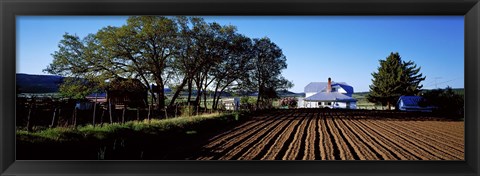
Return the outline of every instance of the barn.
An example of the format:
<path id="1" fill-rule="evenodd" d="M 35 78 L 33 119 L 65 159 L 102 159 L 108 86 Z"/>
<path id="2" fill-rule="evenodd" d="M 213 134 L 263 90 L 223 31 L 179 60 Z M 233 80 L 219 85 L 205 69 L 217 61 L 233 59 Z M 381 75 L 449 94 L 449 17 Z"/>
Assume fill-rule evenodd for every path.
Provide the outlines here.
<path id="1" fill-rule="evenodd" d="M 304 90 L 305 94 L 305 98 L 303 100 L 303 108 L 324 108 L 356 109 L 356 104 L 357 100 L 352 97 L 353 91 L 353 87 L 343 82 L 333 82 L 329 77 L 327 82 L 314 82 L 310 83 L 306 86 Z"/>
<path id="2" fill-rule="evenodd" d="M 425 102 L 425 99 L 423 97 L 419 96 L 400 96 L 397 102 L 396 106 L 398 110 L 403 111 L 408 111 L 427 112 L 432 112 L 435 107 L 431 106 L 424 106 L 423 107 L 422 102 Z"/>
<path id="3" fill-rule="evenodd" d="M 118 78 L 111 81 L 108 86 L 106 90 L 106 95 L 108 103 L 109 101 L 113 105 L 117 105 L 131 107 L 145 107 L 147 104 L 148 89 L 141 81 L 137 79 L 132 79 Z"/>

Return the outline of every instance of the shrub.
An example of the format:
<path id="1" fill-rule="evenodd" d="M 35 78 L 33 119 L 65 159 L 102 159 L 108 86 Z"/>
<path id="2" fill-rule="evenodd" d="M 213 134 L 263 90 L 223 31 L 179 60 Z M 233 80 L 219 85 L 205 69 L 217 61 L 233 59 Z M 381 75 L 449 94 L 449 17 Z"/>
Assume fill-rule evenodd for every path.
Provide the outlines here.
<path id="1" fill-rule="evenodd" d="M 298 102 L 297 98 L 293 97 L 285 97 L 287 98 L 283 98 L 279 100 L 280 104 L 280 106 L 288 106 L 288 108 L 293 108 L 297 107 Z"/>
<path id="2" fill-rule="evenodd" d="M 464 111 L 464 97 L 456 93 L 449 87 L 445 88 L 447 89 L 440 89 L 432 90 L 423 94 L 423 98 L 424 97 L 426 101 L 421 103 L 423 104 L 421 105 L 430 105 L 434 106 L 438 108 L 437 111 L 441 113 L 444 113 L 448 115 L 463 115 Z"/>
<path id="3" fill-rule="evenodd" d="M 189 117 L 193 115 L 194 113 L 194 107 L 190 105 L 185 105 L 187 106 L 182 106 L 180 112 L 181 112 L 181 116 L 184 116 Z"/>

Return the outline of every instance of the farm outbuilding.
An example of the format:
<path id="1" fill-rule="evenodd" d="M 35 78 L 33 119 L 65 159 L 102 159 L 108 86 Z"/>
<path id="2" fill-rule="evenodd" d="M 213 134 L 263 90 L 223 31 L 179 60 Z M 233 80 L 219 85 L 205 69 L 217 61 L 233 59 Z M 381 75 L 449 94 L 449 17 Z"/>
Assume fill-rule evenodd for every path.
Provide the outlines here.
<path id="1" fill-rule="evenodd" d="M 423 97 L 419 96 L 400 96 L 398 100 L 396 105 L 399 110 L 404 111 L 409 111 L 428 112 L 432 112 L 435 107 L 431 106 L 422 106 L 421 102 L 425 102 L 425 100 Z"/>
<path id="2" fill-rule="evenodd" d="M 111 81 L 106 89 L 107 93 L 107 101 L 113 105 L 125 105 L 129 107 L 143 107 L 147 106 L 148 89 L 146 87 L 141 81 L 137 79 L 132 79 L 118 78 Z"/>
<path id="3" fill-rule="evenodd" d="M 331 81 L 331 78 L 328 78 L 328 82 L 313 82 L 307 85 L 304 90 L 306 96 L 302 103 L 304 108 L 331 108 L 352 109 L 356 109 L 356 104 L 357 100 L 352 97 L 353 91 L 353 87 L 343 82 L 338 83 Z"/>

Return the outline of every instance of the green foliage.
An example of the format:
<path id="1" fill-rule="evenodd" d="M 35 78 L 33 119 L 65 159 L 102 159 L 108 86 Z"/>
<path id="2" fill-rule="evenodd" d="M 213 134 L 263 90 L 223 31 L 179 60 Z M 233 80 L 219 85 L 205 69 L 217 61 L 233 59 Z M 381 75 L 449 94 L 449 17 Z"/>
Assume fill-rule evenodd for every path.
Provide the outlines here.
<path id="1" fill-rule="evenodd" d="M 221 120 L 226 121 L 240 119 L 237 113 L 229 114 L 211 113 L 213 114 L 209 114 L 189 117 L 185 116 L 168 119 L 157 119 L 138 121 L 131 121 L 121 124 L 122 123 L 105 124 L 98 126 L 88 125 L 75 128 L 71 128 L 59 127 L 30 132 L 23 130 L 17 130 L 17 138 L 21 140 L 27 140 L 36 139 L 30 142 L 46 140 L 57 141 L 70 141 L 75 140 L 75 141 L 87 138 L 91 138 L 100 140 L 108 138 L 123 131 L 133 131 L 148 134 L 157 134 L 169 131 L 178 130 L 187 132 L 189 127 L 196 124 L 202 123 L 208 120 Z"/>
<path id="2" fill-rule="evenodd" d="M 464 97 L 461 95 L 452 90 L 452 88 L 448 87 L 445 89 L 437 89 L 429 91 L 424 92 L 422 96 L 423 97 L 425 98 L 426 102 L 423 103 L 426 105 L 434 106 L 438 108 L 437 111 L 445 114 L 454 115 L 463 115 L 464 113 Z"/>
<path id="3" fill-rule="evenodd" d="M 415 95 L 419 93 L 422 87 L 423 86 L 419 84 L 426 78 L 420 73 L 420 66 L 418 69 L 416 64 L 412 61 L 407 62 L 403 61 L 398 53 L 392 53 L 384 60 L 380 60 L 380 67 L 378 67 L 378 72 L 371 73 L 373 77 L 372 81 L 372 85 L 370 85 L 370 92 L 367 98 L 370 102 L 378 103 L 388 108 L 397 101 L 400 96 L 405 95 Z"/>
<path id="4" fill-rule="evenodd" d="M 281 74 L 282 70 L 287 68 L 286 59 L 280 47 L 274 43 L 267 37 L 259 39 L 254 39 L 253 50 L 253 59 L 252 63 L 253 65 L 253 69 L 248 71 L 249 75 L 245 81 L 244 80 L 245 85 L 244 85 L 247 90 L 258 91 L 257 108 L 268 108 L 271 104 L 272 100 L 278 98 L 277 90 L 285 89 L 293 87 L 293 83 L 285 79 Z"/>
<path id="5" fill-rule="evenodd" d="M 240 102 L 240 103 L 245 105 L 250 104 L 252 105 L 255 104 L 256 100 L 256 98 L 248 96 L 243 96 L 245 97 L 241 97 Z"/>
<path id="6" fill-rule="evenodd" d="M 268 38 L 252 39 L 238 33 L 236 27 L 231 25 L 223 26 L 217 23 L 207 23 L 202 18 L 196 17 L 133 16 L 128 18 L 125 25 L 118 27 L 107 26 L 94 33 L 87 36 L 82 39 L 75 35 L 65 34 L 59 44 L 59 49 L 52 54 L 54 61 L 43 71 L 69 77 L 82 78 L 92 82 L 98 83 L 100 88 L 104 88 L 109 80 L 118 78 L 137 79 L 146 85 L 155 84 L 159 88 L 151 91 L 158 110 L 162 110 L 165 106 L 165 100 L 164 89 L 165 85 L 176 85 L 172 88 L 175 92 L 169 102 L 172 107 L 186 84 L 191 92 L 193 87 L 199 92 L 206 92 L 207 88 L 213 87 L 217 102 L 222 92 L 237 87 L 246 88 L 260 92 L 258 100 L 262 102 L 276 98 L 275 90 L 293 87 L 292 83 L 281 76 L 281 71 L 287 67 L 286 59 L 279 47 Z M 81 83 L 63 87 L 66 96 L 81 97 L 84 91 Z M 80 95 L 71 95 L 74 93 L 80 93 Z M 198 93 L 197 101 L 201 97 Z"/>
<path id="7" fill-rule="evenodd" d="M 186 106 L 182 106 L 181 110 L 180 111 L 182 116 L 186 116 L 189 117 L 193 115 L 194 113 L 194 106 L 188 105 Z"/>
<path id="8" fill-rule="evenodd" d="M 66 77 L 68 78 L 65 78 L 63 83 L 61 84 L 59 88 L 59 92 L 62 97 L 66 97 L 72 99 L 83 99 L 88 95 L 92 93 L 97 90 L 95 85 L 91 83 L 86 81 L 85 79 L 76 78 L 72 78 Z"/>

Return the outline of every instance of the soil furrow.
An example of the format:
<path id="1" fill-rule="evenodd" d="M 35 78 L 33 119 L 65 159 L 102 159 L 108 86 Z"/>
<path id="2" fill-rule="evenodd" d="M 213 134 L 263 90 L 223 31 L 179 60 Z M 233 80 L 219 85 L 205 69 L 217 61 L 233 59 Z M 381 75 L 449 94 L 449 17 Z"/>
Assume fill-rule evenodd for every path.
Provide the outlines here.
<path id="1" fill-rule="evenodd" d="M 301 119 L 303 120 L 295 120 L 296 124 L 294 126 L 293 124 L 293 129 L 290 125 L 291 128 L 289 128 L 288 133 L 291 135 L 285 135 L 286 138 L 281 148 L 278 152 L 275 157 L 275 160 L 285 160 L 286 153 L 289 148 L 292 145 L 290 145 L 293 141 L 297 132 L 302 124 L 304 124 L 303 121 L 304 118 Z"/>
<path id="2" fill-rule="evenodd" d="M 292 110 L 275 110 L 265 115 L 254 116 L 239 125 L 210 138 L 206 137 L 202 148 L 197 150 L 191 159 L 204 160 L 458 160 L 464 159 L 464 121 L 448 121 L 444 119 L 406 112 L 382 111 L 335 110 L 321 109 L 294 109 Z"/>
<path id="3" fill-rule="evenodd" d="M 389 151 L 393 153 L 402 160 L 424 160 L 428 159 L 422 156 L 418 157 L 418 153 L 414 151 L 410 148 L 406 148 L 405 146 L 400 144 L 400 142 L 393 140 L 397 138 L 392 139 L 392 137 L 388 136 L 381 129 L 372 127 L 371 122 L 367 122 L 366 118 L 365 120 L 356 120 L 354 121 L 357 126 L 362 129 L 366 132 L 372 134 L 371 137 L 374 138 L 379 139 L 376 141 L 380 142 L 383 141 L 385 145 L 384 145 Z"/>
<path id="4" fill-rule="evenodd" d="M 240 136 L 244 136 L 245 130 L 245 129 L 249 129 L 254 130 L 262 128 L 268 125 L 268 123 L 264 123 L 270 121 L 275 120 L 276 117 L 273 115 L 269 115 L 271 116 L 264 116 L 261 118 L 256 118 L 252 120 L 249 121 L 250 123 L 241 126 L 228 131 L 224 132 L 219 135 L 215 136 L 214 138 L 210 139 L 211 143 L 205 147 L 211 148 L 215 148 L 221 145 L 227 141 L 238 138 Z"/>
<path id="5" fill-rule="evenodd" d="M 351 130 L 352 128 L 352 133 L 356 135 L 361 141 L 367 144 L 366 146 L 370 148 L 371 151 L 375 151 L 378 159 L 383 160 L 399 159 L 390 151 L 389 152 L 389 147 L 377 138 L 377 139 L 373 138 L 371 134 L 361 129 L 353 122 L 351 118 L 347 118 L 344 122 Z"/>
<path id="6" fill-rule="evenodd" d="M 294 160 L 298 157 L 299 158 L 303 157 L 305 148 L 305 144 L 304 139 L 305 141 L 306 135 L 305 131 L 307 128 L 307 126 L 311 120 L 311 118 L 305 116 L 302 118 L 302 122 L 298 128 L 295 132 L 292 142 L 290 142 L 290 145 L 287 150 L 284 157 L 281 159 L 286 160 Z"/>
<path id="7" fill-rule="evenodd" d="M 235 144 L 230 146 L 226 151 L 228 152 L 222 157 L 218 159 L 224 160 L 227 160 L 234 159 L 239 157 L 245 152 L 258 142 L 266 138 L 263 138 L 270 133 L 266 133 L 268 132 L 277 130 L 285 125 L 285 119 L 277 119 L 279 120 L 274 120 L 274 123 L 268 123 L 268 125 L 264 128 L 253 133 L 247 137 L 246 137 L 242 140 L 235 142 Z M 292 117 L 283 116 L 287 118 L 291 118 Z"/>
<path id="8" fill-rule="evenodd" d="M 269 147 L 267 152 L 265 154 L 261 159 L 264 160 L 275 160 L 277 156 L 280 152 L 284 145 L 288 145 L 284 143 L 288 138 L 288 137 L 292 132 L 294 128 L 299 122 L 298 120 L 293 120 L 287 123 L 290 124 L 285 128 L 287 129 L 279 130 L 278 132 L 280 135 L 279 134 L 277 138 L 276 136 L 275 142 Z"/>
<path id="9" fill-rule="evenodd" d="M 463 127 L 459 130 L 459 132 L 455 132 L 451 130 L 449 131 L 444 131 L 444 127 L 441 125 L 435 125 L 438 123 L 433 123 L 422 121 L 415 121 L 413 122 L 406 122 L 408 126 L 415 127 L 416 129 L 420 129 L 422 130 L 427 134 L 438 134 L 436 135 L 444 140 L 449 140 L 456 143 L 457 144 L 463 148 L 464 144 L 464 135 L 463 122 L 456 122 L 461 124 L 456 124 Z"/>
<path id="10" fill-rule="evenodd" d="M 339 151 L 339 155 L 341 160 L 353 160 L 355 159 L 347 145 L 347 144 L 342 138 L 341 134 L 338 129 L 333 122 L 332 116 L 327 116 L 326 120 L 327 126 L 328 127 L 330 132 L 333 137 L 335 142 L 335 146 L 337 146 L 337 150 Z"/>
<path id="11" fill-rule="evenodd" d="M 249 128 L 243 128 L 243 131 L 238 131 L 237 133 L 241 135 L 235 135 L 238 137 L 231 139 L 224 139 L 222 138 L 213 142 L 209 145 L 206 145 L 203 150 L 207 153 L 212 153 L 208 155 L 200 158 L 201 159 L 217 159 L 226 153 L 234 147 L 244 141 L 250 138 L 260 131 L 265 130 L 265 128 L 272 124 L 273 123 L 280 123 L 280 120 L 269 120 L 265 121 L 257 121 L 257 122 L 251 129 Z M 274 118 L 276 117 L 271 117 Z"/>
<path id="12" fill-rule="evenodd" d="M 366 120 L 369 121 L 372 125 L 378 127 L 375 129 L 381 129 L 382 133 L 387 135 L 395 141 L 402 145 L 403 147 L 414 150 L 415 151 L 417 156 L 420 157 L 425 160 L 437 160 L 441 159 L 439 157 L 435 155 L 436 154 L 427 148 L 427 146 L 422 145 L 417 142 L 410 139 L 410 136 L 404 136 L 394 132 L 391 129 L 378 124 L 376 124 L 380 122 L 378 120 L 374 121 L 370 120 Z"/>
<path id="13" fill-rule="evenodd" d="M 447 145 L 429 138 L 428 138 L 417 132 L 415 132 L 411 129 L 406 128 L 401 126 L 401 124 L 397 123 L 399 122 L 393 123 L 386 121 L 382 121 L 378 123 L 380 123 L 393 128 L 392 129 L 397 131 L 402 134 L 406 136 L 409 136 L 416 141 L 420 144 L 429 147 L 424 147 L 429 149 L 432 153 L 437 154 L 437 156 L 441 158 L 446 160 L 459 159 L 463 159 L 463 153 L 459 153 L 458 150 L 454 151 L 451 150 L 454 149 Z"/>
<path id="14" fill-rule="evenodd" d="M 361 139 L 349 125 L 347 125 L 345 121 L 347 117 L 343 118 L 335 121 L 339 127 L 343 134 L 344 133 L 347 140 L 352 146 L 355 151 L 361 160 L 378 160 L 382 158 L 378 153 L 369 146 L 366 145 L 366 143 L 362 137 Z"/>
<path id="15" fill-rule="evenodd" d="M 323 143 L 319 145 L 321 146 L 325 149 L 322 155 L 322 160 L 340 160 L 340 152 L 337 146 L 333 136 L 330 131 L 329 127 L 328 127 L 326 118 L 323 113 L 318 116 L 320 117 L 319 122 L 320 123 L 322 132 L 320 133 L 324 134 Z"/>
<path id="16" fill-rule="evenodd" d="M 316 160 L 316 156 L 320 156 L 316 154 L 316 145 L 317 147 L 319 142 L 318 138 L 319 139 L 317 131 L 318 130 L 317 123 L 317 118 L 315 114 L 311 114 L 310 117 L 309 125 L 308 125 L 306 133 L 306 139 L 304 140 L 306 143 L 304 153 L 305 153 L 303 157 L 304 158 L 297 158 L 297 160 Z"/>
<path id="17" fill-rule="evenodd" d="M 293 119 L 288 120 L 290 121 L 284 121 L 280 124 L 274 129 L 270 130 L 268 134 L 263 138 L 251 147 L 245 149 L 249 149 L 245 152 L 243 152 L 243 155 L 239 157 L 239 160 L 256 160 L 261 159 L 261 158 L 266 152 L 270 145 L 272 145 L 274 141 L 274 139 L 280 135 L 279 131 L 283 131 Z M 278 130 L 275 129 L 280 129 Z"/>

